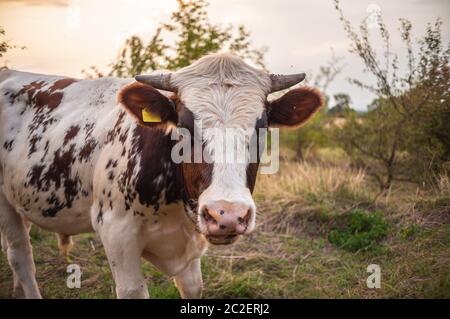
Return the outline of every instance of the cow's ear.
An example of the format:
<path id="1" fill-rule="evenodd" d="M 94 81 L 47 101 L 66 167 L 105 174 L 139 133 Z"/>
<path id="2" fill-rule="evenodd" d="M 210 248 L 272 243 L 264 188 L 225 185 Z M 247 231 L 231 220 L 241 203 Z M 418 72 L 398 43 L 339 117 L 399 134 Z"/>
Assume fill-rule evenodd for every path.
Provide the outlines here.
<path id="1" fill-rule="evenodd" d="M 153 127 L 164 126 L 177 123 L 177 115 L 174 102 L 162 94 L 157 90 L 151 86 L 136 82 L 123 87 L 118 94 L 118 101 L 125 109 L 136 121 L 140 126 Z"/>
<path id="2" fill-rule="evenodd" d="M 302 87 L 290 91 L 274 101 L 269 102 L 268 107 L 268 121 L 270 126 L 279 126 L 296 127 L 303 124 L 323 105 L 324 101 L 323 96 L 316 89 L 308 87 Z"/>

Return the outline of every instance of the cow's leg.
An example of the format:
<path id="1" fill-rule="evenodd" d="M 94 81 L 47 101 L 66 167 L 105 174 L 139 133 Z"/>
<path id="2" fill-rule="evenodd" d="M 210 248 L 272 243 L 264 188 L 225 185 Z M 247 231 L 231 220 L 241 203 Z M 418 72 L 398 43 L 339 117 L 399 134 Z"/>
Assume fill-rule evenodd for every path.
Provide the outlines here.
<path id="1" fill-rule="evenodd" d="M 0 194 L 0 230 L 6 239 L 7 245 L 7 257 L 14 275 L 15 287 L 16 291 L 13 293 L 17 294 L 21 292 L 17 290 L 19 286 L 23 289 L 23 293 L 26 298 L 41 298 L 38 286 L 35 277 L 35 273 L 36 271 L 33 259 L 29 235 L 29 224 L 23 220 L 19 214 L 12 208 L 6 200 L 3 194 Z"/>
<path id="2" fill-rule="evenodd" d="M 174 281 L 177 288 L 182 298 L 193 299 L 197 298 L 201 298 L 202 290 L 202 278 L 200 257 L 192 261 L 188 266 L 174 277 Z"/>
<path id="3" fill-rule="evenodd" d="M 7 243 L 6 237 L 2 232 L 1 234 L 1 246 L 3 253 L 7 253 L 8 244 Z M 24 219 L 24 223 L 28 234 L 31 228 L 31 224 L 28 220 Z"/>
<path id="4" fill-rule="evenodd" d="M 60 234 L 58 233 L 57 235 L 58 245 L 60 253 L 61 256 L 66 257 L 67 257 L 73 245 L 72 237 L 68 235 Z"/>
<path id="5" fill-rule="evenodd" d="M 123 237 L 124 234 L 111 234 L 108 239 L 102 238 L 103 243 L 114 278 L 116 286 L 116 294 L 118 298 L 143 299 L 148 299 L 149 297 L 147 286 L 141 271 L 141 251 L 136 249 L 136 242 L 132 240 Z"/>
<path id="6" fill-rule="evenodd" d="M 117 220 L 114 218 L 108 218 L 115 213 L 108 211 L 103 213 L 105 217 L 102 222 L 96 224 L 96 229 L 102 241 L 109 262 L 116 286 L 116 293 L 118 298 L 129 298 L 133 299 L 142 298 L 149 298 L 147 286 L 141 271 L 142 241 L 138 241 L 138 226 L 133 229 L 132 221 Z"/>
<path id="7" fill-rule="evenodd" d="M 13 295 L 12 293 L 13 298 L 17 298 L 21 299 L 26 297 L 25 294 L 25 293 L 21 284 L 18 276 L 16 272 L 13 272 L 13 283 L 14 281 Z M 25 226 L 26 233 L 29 234 L 32 226 L 31 222 L 30 222 L 26 219 L 22 218 L 23 222 Z"/>
<path id="8" fill-rule="evenodd" d="M 1 234 L 1 248 L 3 253 L 6 254 L 7 250 L 7 244 L 6 237 L 2 232 Z"/>

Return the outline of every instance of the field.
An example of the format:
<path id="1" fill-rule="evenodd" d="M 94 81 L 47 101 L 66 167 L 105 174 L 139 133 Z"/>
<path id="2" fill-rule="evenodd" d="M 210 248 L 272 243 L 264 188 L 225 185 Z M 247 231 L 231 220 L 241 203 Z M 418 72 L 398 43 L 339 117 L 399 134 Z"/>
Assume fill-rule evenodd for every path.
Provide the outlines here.
<path id="1" fill-rule="evenodd" d="M 256 229 L 253 234 L 228 247 L 211 247 L 202 261 L 205 298 L 450 298 L 450 227 L 450 182 L 448 177 L 441 177 L 440 182 L 426 191 L 408 183 L 396 184 L 386 196 L 377 196 L 377 189 L 365 172 L 352 169 L 344 155 L 335 150 L 323 149 L 305 163 L 294 162 L 290 153 L 284 154 L 279 174 L 258 176 L 255 198 L 259 211 Z M 75 245 L 68 260 L 59 256 L 55 235 L 33 227 L 31 233 L 39 286 L 44 298 L 114 298 L 113 281 L 102 246 L 94 234 L 86 234 L 75 237 Z M 171 278 L 166 277 L 146 262 L 144 272 L 152 298 L 180 298 Z M 0 257 L 0 298 L 10 298 L 12 290 L 12 275 L 3 253 Z M 66 288 L 66 268 L 69 263 L 79 264 L 83 269 L 81 289 Z M 381 289 L 369 289 L 365 283 L 369 274 L 365 271 L 369 264 L 378 264 L 381 268 Z"/>

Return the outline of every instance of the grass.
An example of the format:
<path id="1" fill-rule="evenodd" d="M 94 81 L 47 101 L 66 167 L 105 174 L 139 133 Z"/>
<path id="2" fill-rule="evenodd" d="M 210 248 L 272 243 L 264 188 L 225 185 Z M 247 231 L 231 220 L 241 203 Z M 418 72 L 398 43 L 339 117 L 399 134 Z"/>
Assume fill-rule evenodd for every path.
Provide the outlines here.
<path id="1" fill-rule="evenodd" d="M 449 243 L 450 185 L 448 177 L 443 176 L 435 186 L 426 190 L 416 188 L 408 184 L 396 184 L 387 196 L 376 198 L 376 189 L 363 171 L 352 169 L 334 150 L 325 150 L 318 160 L 302 164 L 287 159 L 281 163 L 280 172 L 270 176 L 259 176 L 255 196 L 258 208 L 257 227 L 254 233 L 227 247 L 211 247 L 202 261 L 205 298 L 446 298 L 450 298 Z M 70 262 L 58 256 L 57 242 L 54 235 L 33 227 L 31 234 L 37 271 L 37 279 L 44 298 L 114 298 L 114 285 L 102 246 L 94 234 L 75 236 L 75 246 L 70 256 Z M 180 298 L 171 279 L 162 274 L 147 262 L 142 266 L 152 298 Z M 4 255 L 0 255 L 0 298 L 9 298 L 12 290 L 12 276 Z M 78 263 L 83 269 L 81 289 L 67 289 L 66 284 L 66 268 L 69 263 Z M 381 268 L 381 289 L 368 289 L 366 267 L 371 264 L 378 264 Z"/>
<path id="2" fill-rule="evenodd" d="M 354 252 L 361 250 L 368 250 L 377 247 L 379 241 L 385 238 L 388 233 L 388 226 L 380 212 L 373 213 L 357 209 L 356 209 L 343 216 L 342 222 L 331 230 L 328 237 L 329 241 L 338 247 L 344 249 Z"/>

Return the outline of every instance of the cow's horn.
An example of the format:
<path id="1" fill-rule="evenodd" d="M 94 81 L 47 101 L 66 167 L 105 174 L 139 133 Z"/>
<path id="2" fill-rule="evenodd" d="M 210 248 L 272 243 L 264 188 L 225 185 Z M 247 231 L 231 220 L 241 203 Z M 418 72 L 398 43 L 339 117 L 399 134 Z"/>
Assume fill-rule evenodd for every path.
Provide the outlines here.
<path id="1" fill-rule="evenodd" d="M 149 75 L 138 75 L 134 77 L 136 81 L 151 85 L 152 86 L 157 89 L 169 91 L 173 91 L 172 92 L 176 91 L 176 87 L 174 87 L 171 83 L 171 76 L 170 72 L 165 74 Z"/>
<path id="2" fill-rule="evenodd" d="M 302 81 L 305 77 L 305 73 L 297 73 L 299 74 L 281 75 L 270 74 L 271 84 L 271 88 L 270 93 L 274 92 L 289 88 L 290 87 Z"/>

